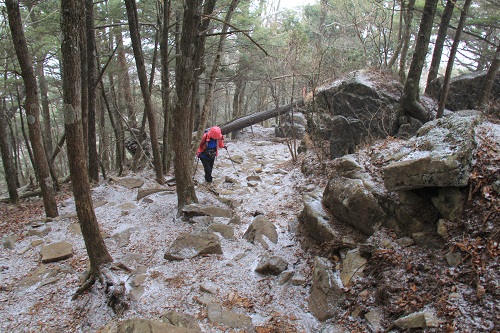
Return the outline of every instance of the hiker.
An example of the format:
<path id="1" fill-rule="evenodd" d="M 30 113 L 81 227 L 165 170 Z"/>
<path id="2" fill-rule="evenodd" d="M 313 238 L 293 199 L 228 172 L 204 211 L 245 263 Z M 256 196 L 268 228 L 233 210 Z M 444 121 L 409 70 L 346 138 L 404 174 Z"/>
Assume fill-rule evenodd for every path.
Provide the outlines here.
<path id="1" fill-rule="evenodd" d="M 222 148 L 227 149 L 227 148 L 224 144 L 224 138 L 221 132 L 221 130 L 218 126 L 214 126 L 204 133 L 203 137 L 199 145 L 196 155 L 202 162 L 204 169 L 205 175 L 205 179 L 207 183 L 211 183 L 213 179 L 212 176 L 212 172 L 214 164 L 215 159 L 218 154 L 218 148 Z"/>

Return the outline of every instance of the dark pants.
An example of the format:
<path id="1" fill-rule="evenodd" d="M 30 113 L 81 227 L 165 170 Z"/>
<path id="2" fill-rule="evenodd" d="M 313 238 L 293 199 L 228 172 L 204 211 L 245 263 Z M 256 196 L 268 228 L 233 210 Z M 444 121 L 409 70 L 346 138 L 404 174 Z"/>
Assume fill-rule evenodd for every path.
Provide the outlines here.
<path id="1" fill-rule="evenodd" d="M 206 158 L 202 157 L 201 160 L 201 161 L 203 165 L 205 174 L 205 178 L 206 182 L 211 183 L 213 178 L 212 177 L 212 172 L 214 164 L 215 159 Z"/>

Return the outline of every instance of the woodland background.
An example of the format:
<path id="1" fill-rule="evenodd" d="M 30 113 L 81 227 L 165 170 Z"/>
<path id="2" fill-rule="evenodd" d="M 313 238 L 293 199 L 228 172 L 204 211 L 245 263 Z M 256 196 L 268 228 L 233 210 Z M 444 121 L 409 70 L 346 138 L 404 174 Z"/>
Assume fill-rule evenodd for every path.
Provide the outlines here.
<path id="1" fill-rule="evenodd" d="M 157 183 L 162 185 L 169 170 L 174 169 L 179 211 L 187 204 L 198 201 L 192 180 L 193 147 L 206 127 L 224 123 L 247 114 L 301 101 L 307 95 L 314 97 L 315 88 L 353 70 L 369 69 L 397 76 L 404 86 L 401 101 L 401 111 L 426 122 L 418 102 L 420 93 L 438 76 L 446 76 L 436 116 L 442 116 L 448 81 L 452 75 L 478 71 L 487 72 L 477 104 L 478 109 L 491 114 L 496 108 L 489 101 L 491 86 L 500 65 L 500 0 L 427 1 L 405 0 L 322 0 L 297 10 L 281 10 L 279 1 L 212 0 L 118 1 L 68 0 L 58 1 L 4 0 L 0 5 L 2 12 L 0 24 L 0 67 L 2 74 L 0 94 L 0 144 L 3 164 L 2 183 L 7 185 L 10 202 L 19 203 L 19 187 L 40 188 L 46 217 L 58 217 L 56 197 L 60 181 L 71 177 L 77 212 L 91 263 L 87 288 L 112 260 L 99 233 L 90 195 L 90 184 L 110 175 L 121 175 L 125 170 L 153 166 Z"/>

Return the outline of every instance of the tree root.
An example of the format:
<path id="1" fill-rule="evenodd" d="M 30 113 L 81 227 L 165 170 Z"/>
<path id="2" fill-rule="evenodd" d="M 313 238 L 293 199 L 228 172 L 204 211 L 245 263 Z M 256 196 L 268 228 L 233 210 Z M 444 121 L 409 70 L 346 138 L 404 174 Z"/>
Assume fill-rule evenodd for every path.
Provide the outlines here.
<path id="1" fill-rule="evenodd" d="M 113 271 L 121 270 L 130 273 L 131 271 L 127 266 L 122 263 L 115 264 L 117 265 L 112 264 L 106 265 L 99 270 L 99 280 L 104 288 L 104 290 L 107 299 L 106 304 L 113 309 L 113 310 L 118 316 L 122 316 L 125 311 L 130 308 L 130 300 L 125 283 Z M 85 282 L 78 288 L 72 298 L 74 300 L 91 288 L 98 278 L 89 272 L 87 274 Z"/>

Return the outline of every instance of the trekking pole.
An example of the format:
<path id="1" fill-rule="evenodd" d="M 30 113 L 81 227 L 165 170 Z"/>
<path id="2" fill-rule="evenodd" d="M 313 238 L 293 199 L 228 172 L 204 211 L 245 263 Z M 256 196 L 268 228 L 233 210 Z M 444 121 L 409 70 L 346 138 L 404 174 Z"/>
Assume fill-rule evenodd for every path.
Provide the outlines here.
<path id="1" fill-rule="evenodd" d="M 228 154 L 229 158 L 232 163 L 233 168 L 235 171 L 236 176 L 239 177 L 238 172 L 237 172 L 235 167 L 234 162 L 232 159 L 230 154 L 227 148 L 228 147 L 224 147 L 224 148 Z"/>

